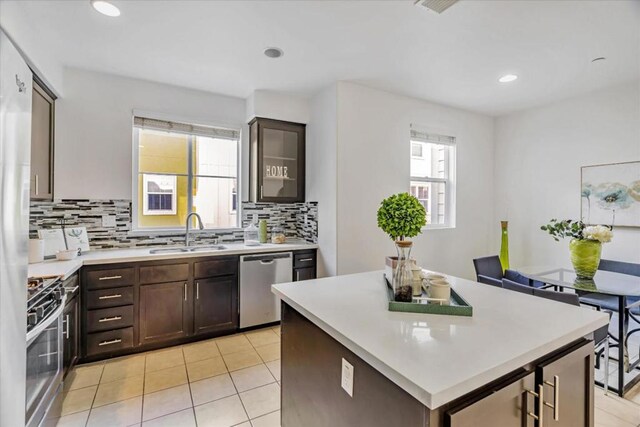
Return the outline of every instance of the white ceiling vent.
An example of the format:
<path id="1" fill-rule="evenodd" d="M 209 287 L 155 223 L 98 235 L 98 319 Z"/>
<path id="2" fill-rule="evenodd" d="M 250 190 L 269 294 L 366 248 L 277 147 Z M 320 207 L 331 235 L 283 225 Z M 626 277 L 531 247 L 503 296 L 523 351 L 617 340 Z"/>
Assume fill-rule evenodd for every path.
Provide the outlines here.
<path id="1" fill-rule="evenodd" d="M 417 6 L 418 4 L 427 8 L 440 14 L 460 0 L 416 0 L 415 3 Z"/>

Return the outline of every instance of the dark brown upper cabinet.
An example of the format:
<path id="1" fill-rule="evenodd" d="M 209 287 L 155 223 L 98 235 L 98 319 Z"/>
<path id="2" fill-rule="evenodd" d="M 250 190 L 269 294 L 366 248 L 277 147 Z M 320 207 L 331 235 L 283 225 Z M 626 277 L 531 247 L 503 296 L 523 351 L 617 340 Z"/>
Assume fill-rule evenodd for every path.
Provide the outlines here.
<path id="1" fill-rule="evenodd" d="M 302 124 L 262 118 L 255 118 L 249 123 L 250 129 L 250 182 L 251 200 L 255 202 L 265 202 L 288 203 L 305 201 L 305 131 L 306 125 Z"/>
<path id="2" fill-rule="evenodd" d="M 39 79 L 34 77 L 32 99 L 32 120 L 31 153 L 30 196 L 32 199 L 43 200 L 52 200 L 53 196 L 54 176 L 53 177 L 54 163 L 54 129 L 55 107 L 55 95 L 45 87 Z"/>

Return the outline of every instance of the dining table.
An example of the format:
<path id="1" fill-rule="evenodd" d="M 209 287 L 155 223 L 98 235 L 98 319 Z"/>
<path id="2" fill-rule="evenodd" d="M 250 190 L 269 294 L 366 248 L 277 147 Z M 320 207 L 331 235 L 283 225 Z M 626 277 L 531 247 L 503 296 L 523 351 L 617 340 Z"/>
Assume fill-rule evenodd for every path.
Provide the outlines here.
<path id="1" fill-rule="evenodd" d="M 616 392 L 619 396 L 623 397 L 625 393 L 640 381 L 640 354 L 634 360 L 630 360 L 627 338 L 630 319 L 625 314 L 626 309 L 637 310 L 640 305 L 640 277 L 611 271 L 598 270 L 592 279 L 579 278 L 572 268 L 549 266 L 527 266 L 516 269 L 531 281 L 543 282 L 549 287 L 553 287 L 560 291 L 574 291 L 583 297 L 587 296 L 616 301 L 618 315 L 615 320 L 617 324 L 617 336 L 609 334 L 617 343 L 617 357 L 613 357 L 617 364 L 617 386 L 610 386 L 609 389 Z M 625 382 L 625 373 L 633 375 Z M 629 298 L 633 299 L 634 303 L 628 304 Z M 604 385 L 600 382 L 596 381 L 600 385 Z"/>

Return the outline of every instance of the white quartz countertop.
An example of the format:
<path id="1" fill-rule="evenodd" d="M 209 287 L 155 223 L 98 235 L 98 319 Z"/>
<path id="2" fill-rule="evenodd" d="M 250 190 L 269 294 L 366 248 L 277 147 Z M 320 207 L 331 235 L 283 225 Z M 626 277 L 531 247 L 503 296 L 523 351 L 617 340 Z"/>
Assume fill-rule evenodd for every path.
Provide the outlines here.
<path id="1" fill-rule="evenodd" d="M 111 263 L 147 261 L 184 258 L 250 254 L 257 253 L 284 252 L 318 248 L 318 245 L 300 241 L 281 244 L 262 244 L 258 246 L 247 246 L 241 243 L 221 243 L 227 248 L 222 250 L 202 250 L 194 252 L 178 252 L 151 254 L 150 250 L 155 248 L 114 249 L 91 251 L 73 260 L 65 261 L 50 260 L 28 265 L 28 277 L 59 276 L 68 277 L 84 265 L 107 264 Z"/>
<path id="2" fill-rule="evenodd" d="M 387 310 L 388 302 L 382 271 L 273 285 L 273 292 L 331 336 L 429 408 L 435 409 L 594 331 L 608 323 L 608 315 L 593 310 L 574 306 L 449 276 L 450 283 L 473 307 L 473 317 L 391 312 Z"/>

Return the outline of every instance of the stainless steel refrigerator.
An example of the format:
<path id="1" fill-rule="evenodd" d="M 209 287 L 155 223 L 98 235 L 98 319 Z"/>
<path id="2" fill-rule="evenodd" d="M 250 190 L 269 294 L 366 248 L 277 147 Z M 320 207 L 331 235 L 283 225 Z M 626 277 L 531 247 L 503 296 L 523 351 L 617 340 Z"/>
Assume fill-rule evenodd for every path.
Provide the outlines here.
<path id="1" fill-rule="evenodd" d="M 4 32 L 0 30 L 0 300 L 0 426 L 23 426 L 25 422 L 26 344 L 26 286 L 27 282 L 30 151 L 31 129 L 32 73 L 15 47 Z"/>

